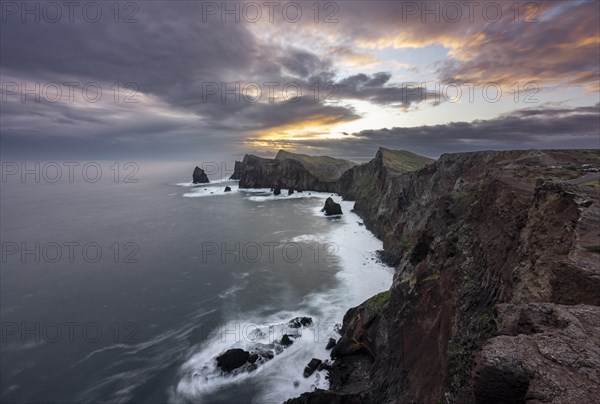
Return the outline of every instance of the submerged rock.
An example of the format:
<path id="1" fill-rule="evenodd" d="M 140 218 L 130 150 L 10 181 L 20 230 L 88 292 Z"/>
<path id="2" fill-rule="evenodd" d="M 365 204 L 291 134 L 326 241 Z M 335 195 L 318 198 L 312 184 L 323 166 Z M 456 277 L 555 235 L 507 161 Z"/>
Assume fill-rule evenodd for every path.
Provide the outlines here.
<path id="1" fill-rule="evenodd" d="M 197 166 L 196 166 L 193 172 L 193 182 L 194 184 L 203 183 L 209 183 L 209 180 L 206 174 L 202 169 Z"/>
<path id="2" fill-rule="evenodd" d="M 312 318 L 308 317 L 296 317 L 288 322 L 288 327 L 293 328 L 307 327 L 308 326 L 312 324 Z"/>
<path id="3" fill-rule="evenodd" d="M 286 347 L 292 344 L 293 342 L 293 341 L 288 334 L 284 334 L 281 340 L 281 344 Z"/>
<path id="4" fill-rule="evenodd" d="M 311 360 L 306 366 L 302 375 L 306 378 L 310 377 L 317 369 L 318 367 L 322 362 L 322 360 L 316 358 L 312 358 Z"/>
<path id="5" fill-rule="evenodd" d="M 236 348 L 228 350 L 224 353 L 217 357 L 217 366 L 221 368 L 224 372 L 229 372 L 242 366 L 246 363 L 250 355 L 249 352 L 239 348 Z"/>
<path id="6" fill-rule="evenodd" d="M 326 201 L 324 206 L 321 211 L 324 211 L 326 216 L 335 215 L 341 215 L 342 213 L 341 205 L 337 203 L 335 203 L 331 197 L 328 197 Z"/>

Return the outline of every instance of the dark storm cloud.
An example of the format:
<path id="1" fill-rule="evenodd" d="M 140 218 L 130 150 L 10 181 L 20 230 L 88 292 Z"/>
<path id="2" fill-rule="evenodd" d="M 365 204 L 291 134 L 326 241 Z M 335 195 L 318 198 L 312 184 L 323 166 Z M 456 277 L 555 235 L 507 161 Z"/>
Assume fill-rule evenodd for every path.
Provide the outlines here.
<path id="1" fill-rule="evenodd" d="M 376 104 L 383 105 L 400 106 L 403 110 L 407 110 L 411 105 L 427 101 L 427 100 L 436 98 L 436 93 L 432 91 L 428 91 L 422 86 L 416 83 L 402 83 L 399 85 L 386 85 L 391 78 L 391 74 L 386 72 L 378 72 L 371 76 L 362 73 L 345 78 L 334 84 L 339 98 L 346 99 L 353 99 L 369 101 Z"/>
<path id="2" fill-rule="evenodd" d="M 326 70 L 329 66 L 329 64 L 320 60 L 315 54 L 305 51 L 296 49 L 292 49 L 279 58 L 279 64 L 293 74 L 301 78 L 306 78 L 315 72 Z"/>
<path id="3" fill-rule="evenodd" d="M 405 128 L 397 127 L 389 129 L 365 130 L 340 139 L 316 140 L 305 140 L 289 143 L 289 147 L 318 149 L 320 153 L 330 153 L 337 156 L 362 160 L 370 158 L 380 146 L 392 149 L 404 149 L 435 158 L 443 153 L 482 150 L 545 148 L 600 148 L 600 103 L 595 106 L 576 108 L 539 108 L 516 111 L 493 119 L 468 122 L 454 122 L 442 125 L 425 126 Z"/>
<path id="4" fill-rule="evenodd" d="M 173 2 L 167 8 L 163 2 L 142 2 L 135 16 L 137 22 L 128 24 L 114 22 L 107 3 L 102 3 L 105 17 L 95 24 L 78 18 L 72 23 L 64 19 L 57 23 L 22 23 L 18 17 L 10 18 L 1 26 L 0 45 L 2 50 L 1 71 L 3 84 L 25 84 L 26 88 L 43 87 L 50 83 L 77 83 L 78 90 L 90 82 L 103 89 L 103 100 L 97 103 L 77 102 L 33 102 L 31 97 L 21 104 L 19 94 L 7 95 L 8 102 L 3 102 L 2 125 L 2 144 L 26 144 L 28 136 L 34 136 L 37 143 L 44 134 L 58 143 L 71 144 L 74 138 L 103 139 L 109 143 L 143 144 L 163 132 L 163 137 L 172 139 L 198 137 L 206 144 L 282 127 L 313 121 L 318 124 L 346 122 L 360 118 L 357 111 L 341 102 L 326 106 L 327 85 L 339 90 L 332 95 L 337 98 L 362 99 L 381 104 L 399 104 L 406 108 L 412 103 L 422 101 L 421 96 L 387 84 L 391 76 L 387 73 L 336 80 L 330 61 L 305 50 L 261 41 L 249 29 L 248 24 L 222 23 L 217 18 L 202 22 L 201 2 Z M 130 83 L 134 85 L 139 103 L 129 105 L 111 101 L 116 83 L 118 88 Z M 258 102 L 226 92 L 249 83 L 259 84 L 264 97 Z M 300 98 L 283 100 L 282 88 L 289 83 L 301 90 Z M 265 83 L 275 83 L 275 100 L 269 100 Z M 321 84 L 315 97 L 312 89 L 318 80 Z"/>
<path id="5" fill-rule="evenodd" d="M 345 100 L 363 100 L 379 105 L 399 106 L 406 111 L 414 104 L 426 101 L 430 94 L 422 88 L 394 83 L 392 74 L 385 72 L 340 77 L 335 57 L 353 61 L 359 65 L 373 63 L 374 56 L 364 53 L 370 47 L 444 45 L 451 49 L 453 59 L 438 65 L 438 73 L 443 80 L 473 80 L 485 75 L 487 79 L 514 77 L 555 79 L 587 85 L 598 81 L 597 2 L 540 2 L 540 13 L 546 18 L 538 24 L 520 25 L 488 24 L 477 17 L 474 22 L 425 24 L 416 17 L 403 21 L 402 2 L 347 2 L 340 3 L 339 23 L 313 25 L 312 29 L 324 38 L 323 54 L 317 55 L 317 49 L 297 47 L 311 45 L 301 35 L 310 29 L 310 17 L 297 24 L 275 25 L 271 36 L 251 24 L 221 22 L 219 18 L 202 19 L 202 2 L 185 1 L 177 2 L 135 2 L 139 7 L 134 23 L 114 22 L 110 2 L 101 2 L 104 17 L 97 23 L 85 22 L 78 13 L 74 23 L 62 18 L 60 23 L 20 21 L 20 16 L 7 16 L 0 26 L 0 73 L 2 82 L 34 83 L 95 82 L 105 90 L 105 96 L 100 103 L 20 102 L 18 94 L 2 104 L 0 127 L 3 154 L 18 146 L 20 150 L 67 150 L 77 143 L 83 151 L 86 138 L 94 152 L 111 152 L 116 146 L 128 150 L 162 153 L 172 148 L 213 147 L 244 141 L 246 137 L 296 125 L 348 122 L 360 118 L 360 112 L 345 104 Z M 278 100 L 253 102 L 243 97 L 237 99 L 228 94 L 225 100 L 220 93 L 206 97 L 207 84 L 225 85 L 229 90 L 235 82 L 248 83 L 278 82 Z M 139 104 L 111 102 L 113 84 L 133 83 L 138 87 Z M 317 82 L 335 88 L 336 104 L 327 102 L 327 90 L 316 99 L 311 92 Z M 295 83 L 302 91 L 301 98 L 284 101 L 280 89 L 287 83 Z M 469 131 L 478 124 L 471 123 L 464 127 L 459 124 L 447 124 L 451 134 L 458 136 L 459 129 Z M 368 141 L 392 142 L 387 131 Z M 299 42 L 281 40 L 277 35 L 289 31 Z M 361 143 L 349 137 L 348 147 L 364 147 Z M 394 128 L 389 131 L 404 134 L 415 130 Z M 508 135 L 505 140 L 520 144 L 520 140 Z M 558 126 L 548 128 L 551 134 Z"/>

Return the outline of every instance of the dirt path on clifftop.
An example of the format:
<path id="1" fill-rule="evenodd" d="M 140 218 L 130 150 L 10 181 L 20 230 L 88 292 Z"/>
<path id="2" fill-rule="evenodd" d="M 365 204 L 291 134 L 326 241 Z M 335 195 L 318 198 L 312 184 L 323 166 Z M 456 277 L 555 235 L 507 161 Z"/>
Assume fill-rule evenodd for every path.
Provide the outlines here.
<path id="1" fill-rule="evenodd" d="M 592 181 L 599 180 L 600 180 L 600 173 L 591 173 L 584 176 L 574 179 L 567 181 L 570 183 L 575 185 L 579 185 L 587 183 Z"/>
<path id="2" fill-rule="evenodd" d="M 523 182 L 517 181 L 512 177 L 503 175 L 499 175 L 495 177 L 504 184 L 517 189 L 522 190 L 529 193 L 533 193 L 535 189 L 535 184 L 530 182 Z"/>

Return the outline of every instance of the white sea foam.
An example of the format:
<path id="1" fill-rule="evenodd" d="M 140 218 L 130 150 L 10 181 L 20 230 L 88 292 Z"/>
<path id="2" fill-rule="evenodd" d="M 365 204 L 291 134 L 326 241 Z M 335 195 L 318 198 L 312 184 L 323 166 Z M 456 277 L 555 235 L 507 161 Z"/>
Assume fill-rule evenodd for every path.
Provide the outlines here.
<path id="1" fill-rule="evenodd" d="M 171 393 L 171 402 L 203 401 L 204 396 L 229 385 L 248 382 L 261 387 L 261 392 L 254 402 L 261 403 L 279 403 L 315 388 L 327 388 L 326 371 L 316 372 L 309 378 L 302 377 L 304 366 L 313 358 L 328 359 L 330 354 L 324 348 L 330 337 L 340 337 L 333 331 L 335 324 L 340 323 L 346 311 L 374 295 L 389 288 L 392 281 L 392 269 L 376 260 L 376 251 L 382 249 L 382 242 L 376 238 L 363 226 L 357 224 L 362 221 L 352 210 L 354 202 L 341 200 L 340 195 L 333 195 L 334 201 L 341 204 L 344 214 L 336 218 L 326 218 L 332 221 L 330 232 L 322 236 L 300 235 L 291 239 L 296 242 L 306 242 L 315 240 L 331 242 L 337 247 L 336 255 L 341 269 L 336 274 L 338 282 L 336 286 L 324 292 L 313 293 L 300 302 L 296 312 L 282 311 L 266 317 L 259 314 L 246 314 L 245 318 L 230 322 L 225 326 L 226 330 L 238 330 L 239 334 L 224 338 L 220 332 L 211 340 L 204 344 L 199 352 L 193 354 L 181 369 L 182 378 Z M 250 373 L 246 372 L 224 378 L 216 368 L 215 357 L 227 350 L 236 347 L 250 350 L 258 343 L 268 343 L 281 337 L 281 333 L 272 333 L 268 325 L 284 326 L 291 318 L 310 314 L 314 322 L 309 328 L 303 328 L 303 335 L 282 352 Z M 278 196 L 272 195 L 269 189 L 253 190 L 244 189 L 238 192 L 246 194 L 247 199 L 257 202 L 274 201 L 295 198 L 328 198 L 331 193 L 310 192 L 296 193 L 287 197 L 287 191 Z M 257 328 L 269 336 L 262 339 L 249 338 L 248 332 Z M 325 217 L 320 205 L 311 210 L 314 216 Z M 245 332 L 242 328 L 250 323 L 254 323 Z M 232 289 L 225 292 L 235 293 Z"/>
<path id="2" fill-rule="evenodd" d="M 330 196 L 335 196 L 335 194 L 328 193 L 324 192 L 313 192 L 311 191 L 295 192 L 291 195 L 288 195 L 288 189 L 281 189 L 281 195 L 275 195 L 267 188 L 262 189 L 257 189 L 253 190 L 245 189 L 241 192 L 251 193 L 249 194 L 255 193 L 260 194 L 248 198 L 249 200 L 257 202 L 272 201 L 280 201 L 292 199 L 297 199 L 314 198 L 325 199 Z"/>
<path id="3" fill-rule="evenodd" d="M 210 184 L 205 184 L 197 185 L 188 192 L 183 194 L 184 197 L 204 197 L 225 195 L 229 195 L 236 194 L 239 190 L 237 183 L 233 183 L 227 184 L 232 190 L 227 192 L 224 191 L 225 187 L 222 183 L 217 186 Z"/>
<path id="4" fill-rule="evenodd" d="M 176 183 L 175 185 L 179 186 L 188 187 L 210 186 L 211 185 L 227 183 L 237 184 L 239 181 L 235 180 L 225 179 L 219 179 L 217 180 L 212 180 L 211 179 L 209 183 L 200 183 L 196 184 L 192 182 L 188 182 Z"/>

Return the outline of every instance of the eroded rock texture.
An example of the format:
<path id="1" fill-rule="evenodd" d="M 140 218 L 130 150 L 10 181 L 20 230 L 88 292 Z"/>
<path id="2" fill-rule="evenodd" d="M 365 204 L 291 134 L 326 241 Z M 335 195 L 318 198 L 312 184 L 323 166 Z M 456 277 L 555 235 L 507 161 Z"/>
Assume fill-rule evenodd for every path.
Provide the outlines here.
<path id="1" fill-rule="evenodd" d="M 596 151 L 530 151 L 452 153 L 414 172 L 403 173 L 386 166 L 384 151 L 370 163 L 352 168 L 341 177 L 339 191 L 345 197 L 357 199 L 355 207 L 368 227 L 384 242 L 386 260 L 397 267 L 391 289 L 348 311 L 343 322 L 342 335 L 331 353 L 335 359 L 330 372 L 330 391 L 315 391 L 288 402 L 303 403 L 596 403 L 600 394 L 600 254 L 600 197 L 597 185 L 570 181 L 583 174 L 572 168 L 586 163 L 599 164 L 600 154 Z M 552 169 L 550 165 L 568 165 L 568 169 Z"/>

